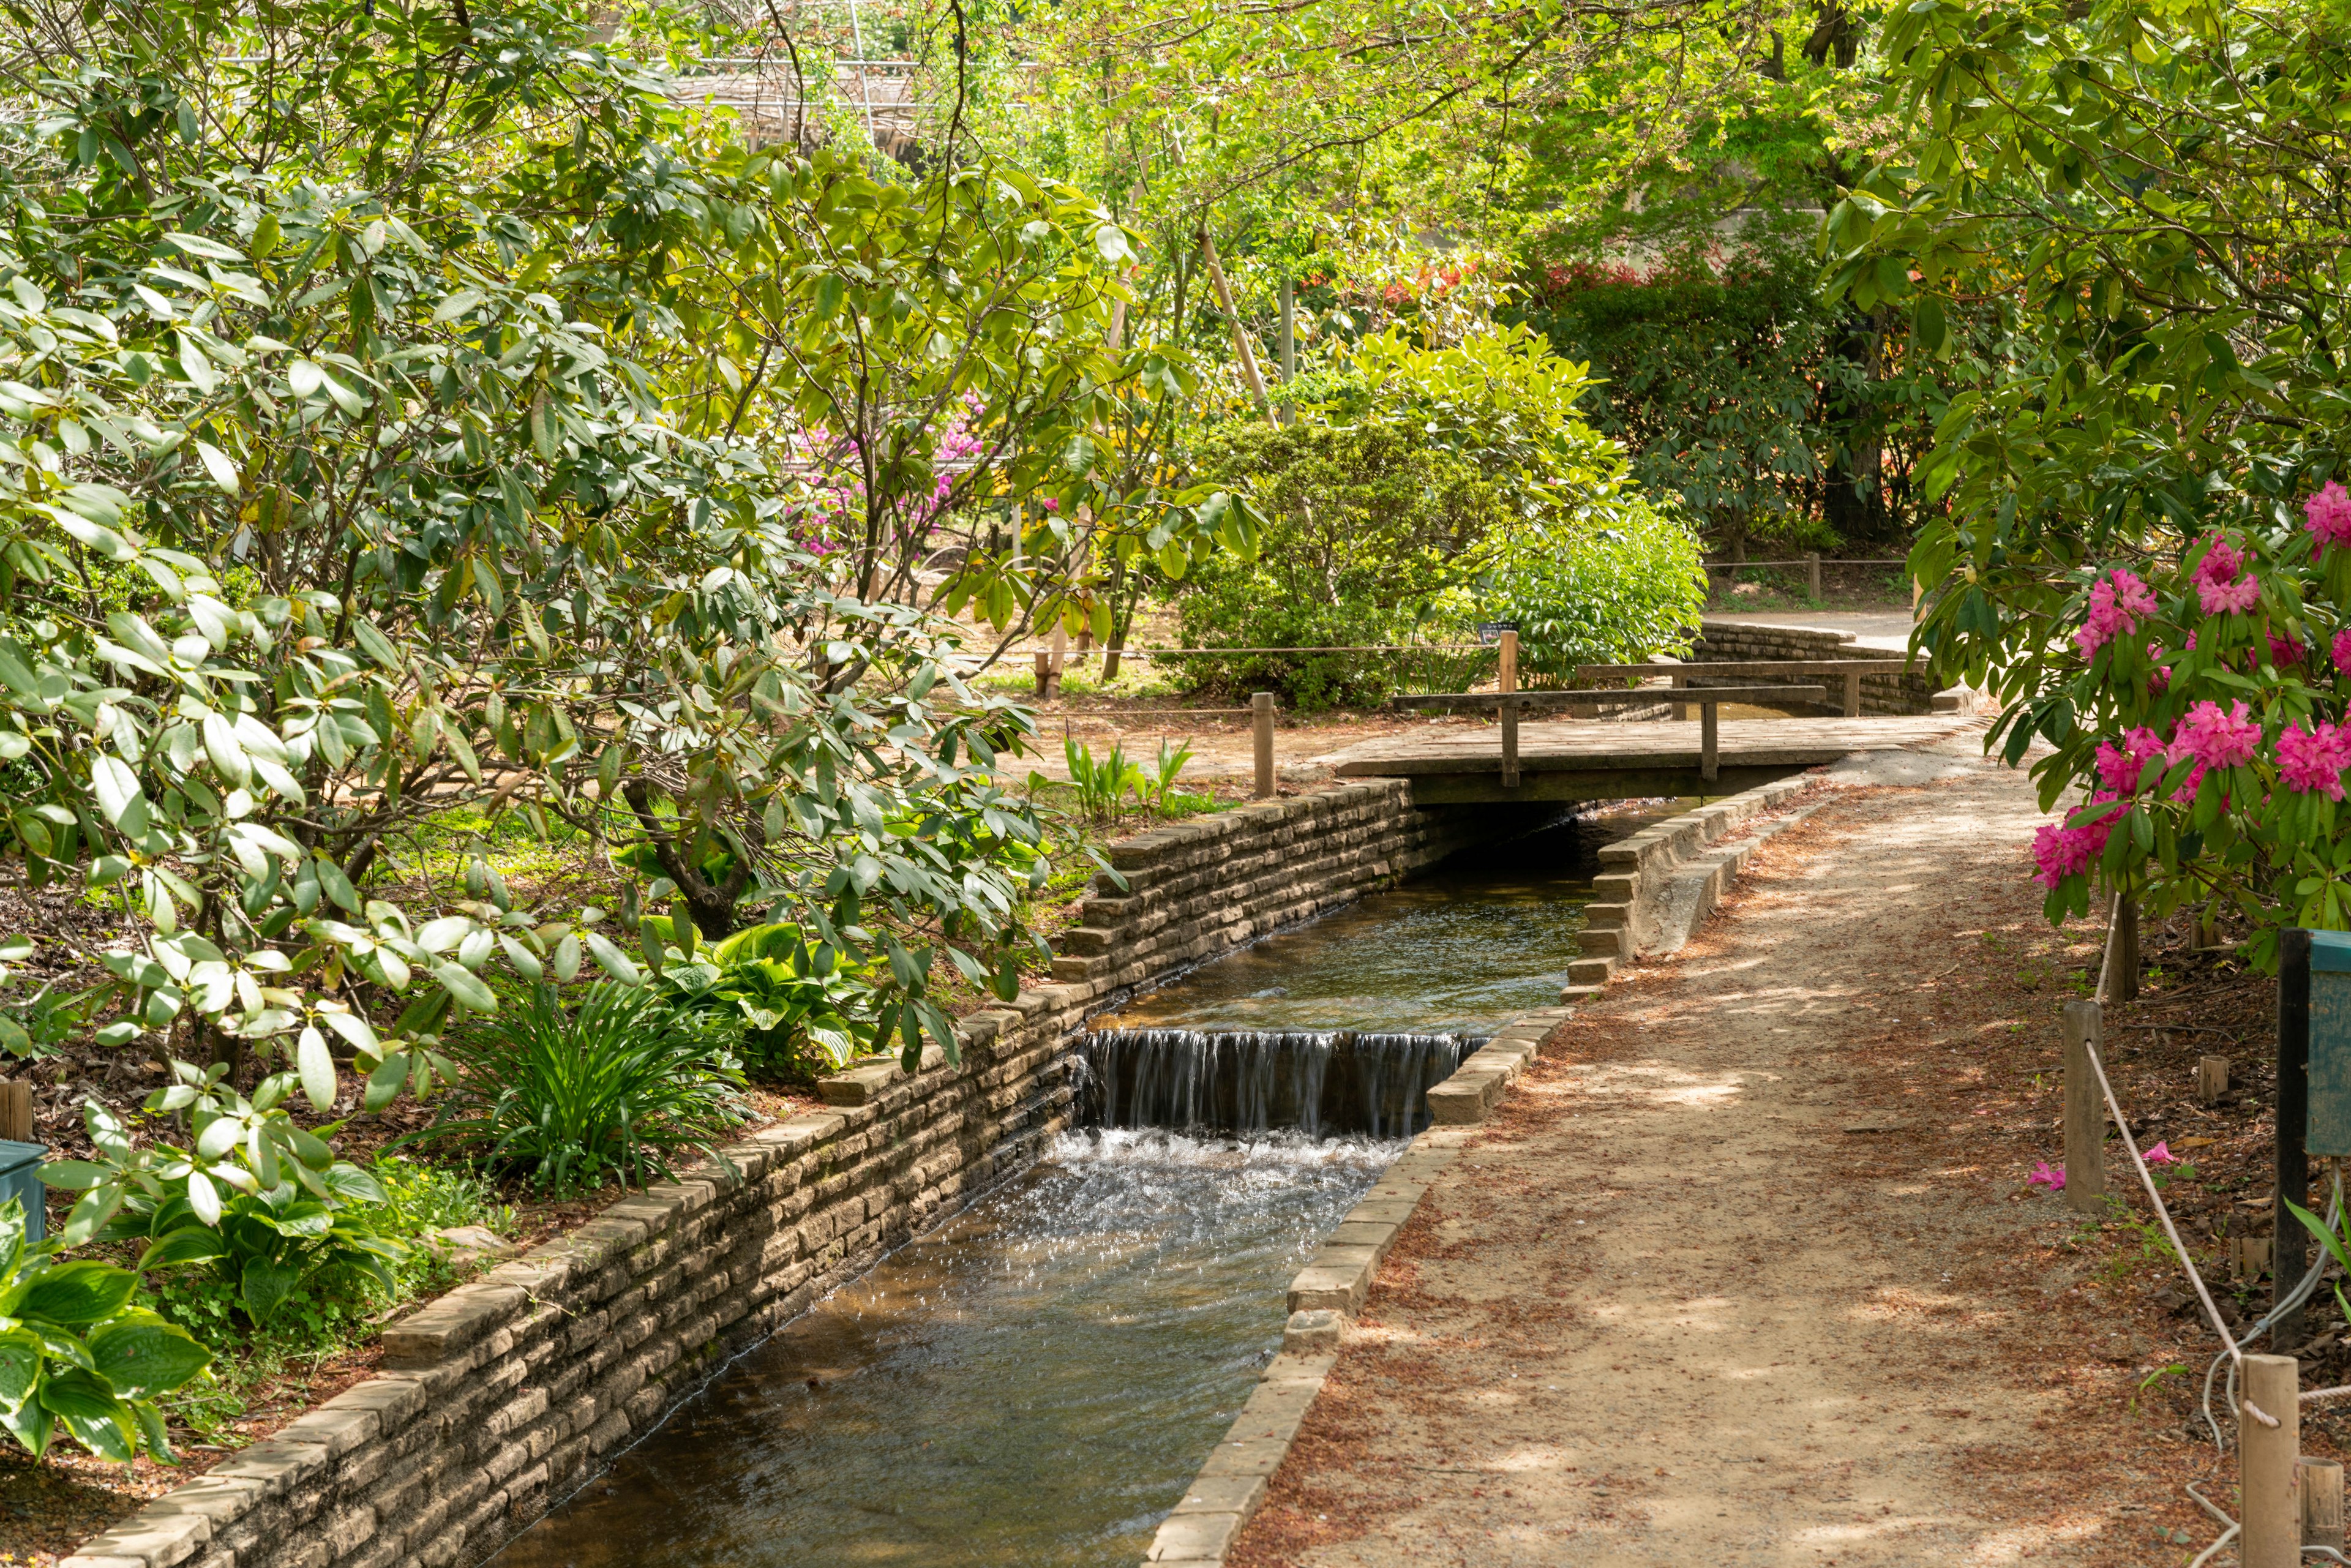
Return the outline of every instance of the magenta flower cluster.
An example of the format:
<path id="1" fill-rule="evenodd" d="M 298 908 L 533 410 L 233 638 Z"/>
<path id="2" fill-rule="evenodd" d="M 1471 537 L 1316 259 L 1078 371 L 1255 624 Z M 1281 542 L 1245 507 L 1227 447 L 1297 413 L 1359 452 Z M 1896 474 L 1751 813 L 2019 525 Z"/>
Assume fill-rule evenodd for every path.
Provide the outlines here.
<path id="1" fill-rule="evenodd" d="M 2247 559 L 2223 535 L 2208 535 L 2205 551 L 2193 575 L 2201 609 L 2206 614 L 2240 613 L 2249 611 L 2259 601 L 2259 580 L 2247 568 Z"/>
<path id="2" fill-rule="evenodd" d="M 2351 495 L 2340 483 L 2330 480 L 2304 501 L 2308 530 L 2314 538 L 2314 552 L 2323 551 L 2328 545 L 2351 543 Z"/>
<path id="3" fill-rule="evenodd" d="M 2351 728 L 2322 721 L 2308 729 L 2298 724 L 2290 725 L 2281 733 L 2276 746 L 2281 779 L 2287 788 L 2301 794 L 2322 794 L 2337 802 L 2344 798 L 2342 774 L 2351 764 Z"/>
<path id="4" fill-rule="evenodd" d="M 2157 599 L 2145 582 L 2127 569 L 2116 569 L 2093 585 L 2090 597 L 2091 608 L 2085 624 L 2074 633 L 2074 643 L 2085 661 L 2114 637 L 2136 632 L 2139 619 L 2152 616 L 2157 609 Z"/>
<path id="5" fill-rule="evenodd" d="M 2275 767 L 2275 797 L 2238 776 L 2220 802 L 2226 810 L 2249 809 L 2298 798 L 2343 802 L 2351 765 L 2351 721 L 2314 718 L 2286 723 L 2270 737 L 2246 699 L 2195 700 L 2166 737 L 2145 726 L 2095 742 L 2092 792 L 2065 822 L 2043 824 L 2032 847 L 2040 881 L 2050 887 L 2094 869 L 2108 847 L 2112 831 L 2139 799 L 2158 791 L 2172 803 L 2193 800 L 2208 774 L 2242 769 L 2263 758 Z M 2260 565 L 2254 546 L 2217 528 L 2195 541 L 2185 577 L 2204 615 L 2253 615 L 2253 626 L 2201 628 L 2220 666 L 2270 679 L 2327 659 L 2334 682 L 2351 680 L 2351 625 L 2315 644 L 2262 620 Z M 2072 638 L 2084 659 L 2157 617 L 2158 601 L 2147 583 L 2128 570 L 2115 568 L 2092 584 L 2086 619 Z M 2331 480 L 2304 501 L 2314 552 L 2351 542 L 2351 490 Z M 2150 695 L 2172 685 L 2162 640 L 2145 642 Z M 2190 629 L 2182 640 L 2182 653 L 2195 652 L 2199 634 Z M 2301 678 L 2323 685 L 2329 671 Z M 2168 1155 L 2159 1145 L 2147 1157 Z M 2160 780 L 2176 780 L 2166 793 Z"/>

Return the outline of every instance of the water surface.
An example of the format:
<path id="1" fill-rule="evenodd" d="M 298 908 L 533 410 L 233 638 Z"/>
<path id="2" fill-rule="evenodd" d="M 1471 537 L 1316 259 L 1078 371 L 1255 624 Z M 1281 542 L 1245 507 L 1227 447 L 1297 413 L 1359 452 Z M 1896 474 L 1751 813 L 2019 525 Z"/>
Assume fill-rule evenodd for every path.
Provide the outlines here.
<path id="1" fill-rule="evenodd" d="M 493 1561 L 502 1568 L 810 1568 L 887 1563 L 944 1568 L 1133 1568 L 1280 1343 L 1287 1282 L 1401 1145 L 1278 1134 L 1243 1144 L 1116 1130 L 1061 1136 L 1045 1163 L 787 1326 Z"/>
<path id="2" fill-rule="evenodd" d="M 1394 890 L 1375 894 L 1217 960 L 1095 1021 L 1097 1029 L 1284 1030 L 1487 1035 L 1523 1011 L 1555 1005 L 1570 963 L 1581 956 L 1578 939 L 1601 846 L 1694 806 L 1691 800 L 1644 800 L 1613 804 L 1524 836 L 1458 854 Z"/>

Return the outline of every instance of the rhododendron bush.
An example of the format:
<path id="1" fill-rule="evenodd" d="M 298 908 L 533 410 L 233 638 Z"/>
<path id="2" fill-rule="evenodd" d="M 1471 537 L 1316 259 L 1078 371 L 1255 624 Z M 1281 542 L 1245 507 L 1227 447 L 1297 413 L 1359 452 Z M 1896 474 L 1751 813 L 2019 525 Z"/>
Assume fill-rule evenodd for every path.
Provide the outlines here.
<path id="1" fill-rule="evenodd" d="M 2351 630 L 2334 588 L 2351 576 L 2351 495 L 2330 480 L 2304 502 L 2300 527 L 2278 520 L 2143 542 L 2130 563 L 2084 569 L 2078 590 L 2058 612 L 2074 674 L 2060 689 L 2065 707 L 2039 704 L 2043 717 L 2060 720 L 2057 749 L 2036 768 L 2054 801 L 2078 785 L 2088 798 L 2036 833 L 2032 856 L 2053 917 L 2086 909 L 2093 882 L 2148 893 L 2164 908 L 2183 900 L 2225 896 L 2320 924 L 2340 924 L 2351 908 L 2335 884 L 2337 810 L 2351 759 L 2351 729 L 2335 721 L 2351 661 Z M 2026 703 L 2004 717 L 2012 753 L 2042 729 Z"/>
<path id="2" fill-rule="evenodd" d="M 2002 705 L 1991 742 L 2011 763 L 2029 763 L 2057 821 L 2040 832 L 2032 855 L 2053 919 L 2127 893 L 2158 917 L 2190 903 L 2237 908 L 2264 935 L 2285 924 L 2351 926 L 2351 841 L 2343 811 L 2351 664 L 2351 382 L 2340 357 L 2351 332 L 2351 287 L 2337 219 L 2309 205 L 2309 194 L 2351 183 L 2351 152 L 2340 135 L 2351 14 L 2257 4 L 2193 8 L 2159 1 L 1924 0 L 1892 12 L 1878 46 L 1897 143 L 1831 212 L 1824 234 L 1832 288 L 1865 310 L 1906 312 L 1914 347 L 1941 358 L 1956 385 L 1919 476 L 1938 513 L 1922 529 L 1909 565 L 1929 595 L 1916 642 L 1941 674 L 1991 692 Z"/>

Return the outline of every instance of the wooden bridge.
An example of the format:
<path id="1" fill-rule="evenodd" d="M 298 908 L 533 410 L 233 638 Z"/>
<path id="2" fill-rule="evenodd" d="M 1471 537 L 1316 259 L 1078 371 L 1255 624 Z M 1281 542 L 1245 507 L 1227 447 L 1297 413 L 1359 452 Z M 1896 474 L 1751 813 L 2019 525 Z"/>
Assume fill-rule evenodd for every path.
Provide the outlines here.
<path id="1" fill-rule="evenodd" d="M 1726 795 L 1860 751 L 1899 749 L 1943 738 L 1982 723 L 1966 715 L 1938 715 L 1894 717 L 1793 717 L 1724 722 L 1718 732 L 1715 778 L 1702 777 L 1707 727 L 1699 721 L 1520 721 L 1516 727 L 1518 782 L 1505 786 L 1502 726 L 1434 725 L 1415 733 L 1370 740 L 1334 754 L 1330 759 L 1338 776 L 1410 778 L 1417 804 L 1557 801 Z"/>

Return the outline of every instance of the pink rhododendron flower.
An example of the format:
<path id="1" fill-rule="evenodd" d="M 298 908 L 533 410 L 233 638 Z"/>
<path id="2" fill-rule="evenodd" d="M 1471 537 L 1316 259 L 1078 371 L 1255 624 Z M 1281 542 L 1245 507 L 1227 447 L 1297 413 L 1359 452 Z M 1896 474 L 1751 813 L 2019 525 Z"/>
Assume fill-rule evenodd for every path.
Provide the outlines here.
<path id="1" fill-rule="evenodd" d="M 2202 609 L 2206 614 L 2242 612 L 2252 608 L 2259 600 L 2259 585 L 2256 578 L 2250 574 L 2232 582 L 2200 581 L 2198 585 L 2198 597 Z"/>
<path id="2" fill-rule="evenodd" d="M 2273 664 L 2281 670 L 2301 663 L 2308 651 L 2302 643 L 2271 632 L 2268 637 Z"/>
<path id="3" fill-rule="evenodd" d="M 2153 1166 L 2167 1166 L 2179 1163 L 2179 1158 L 2169 1151 L 2166 1141 L 2158 1143 L 2141 1152 L 2141 1159 L 2147 1164 Z"/>
<path id="4" fill-rule="evenodd" d="M 2314 552 L 2323 550 L 2327 545 L 2351 542 L 2351 495 L 2340 483 L 2330 480 L 2304 502 L 2308 529 L 2314 538 Z"/>
<path id="5" fill-rule="evenodd" d="M 2074 643 L 2085 660 L 2116 636 L 2136 632 L 2139 619 L 2152 615 L 2157 608 L 2156 599 L 2144 581 L 2126 569 L 2116 569 L 2093 584 L 2090 595 L 2090 611 L 2084 625 L 2074 635 Z"/>
<path id="6" fill-rule="evenodd" d="M 2338 671 L 2351 672 L 2351 628 L 2337 632 L 2332 641 L 2330 651 L 2332 659 Z"/>
<path id="7" fill-rule="evenodd" d="M 2096 749 L 2096 769 L 2103 785 L 2116 797 L 2135 792 L 2146 762 L 2164 757 L 2165 744 L 2152 730 L 2142 726 L 2126 733 L 2120 745 L 2101 741 Z"/>
<path id="8" fill-rule="evenodd" d="M 2251 762 L 2261 739 L 2261 725 L 2250 718 L 2246 703 L 2240 699 L 2225 713 L 2216 702 L 2203 701 L 2193 705 L 2175 733 L 2169 753 L 2172 762 L 2192 758 L 2205 768 L 2227 768 Z"/>
<path id="9" fill-rule="evenodd" d="M 2054 887 L 2066 876 L 2086 873 L 2103 852 L 2113 826 L 2127 809 L 2111 791 L 2101 790 L 2093 795 L 2090 804 L 2112 802 L 2111 809 L 2093 818 L 2070 824 L 2044 823 L 2036 831 L 2032 851 L 2041 881 L 2046 886 Z"/>
<path id="10" fill-rule="evenodd" d="M 2060 1169 L 2053 1168 L 2046 1161 L 2036 1163 L 2027 1180 L 2028 1186 L 2042 1186 L 2053 1195 L 2063 1190 L 2065 1185 L 2064 1173 Z"/>
<path id="11" fill-rule="evenodd" d="M 2226 583 L 2234 580 L 2245 565 L 2245 558 L 2224 536 L 2215 533 L 2207 536 L 2208 547 L 2193 575 L 2193 580 L 2200 583 Z"/>
<path id="12" fill-rule="evenodd" d="M 2320 793 L 2338 801 L 2344 798 L 2342 773 L 2351 763 L 2351 733 L 2334 724 L 2322 722 L 2307 731 L 2299 725 L 2289 725 L 2279 737 L 2276 747 L 2282 779 L 2288 789 L 2301 794 Z"/>

